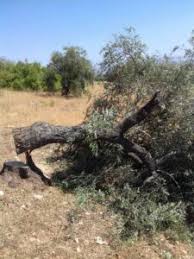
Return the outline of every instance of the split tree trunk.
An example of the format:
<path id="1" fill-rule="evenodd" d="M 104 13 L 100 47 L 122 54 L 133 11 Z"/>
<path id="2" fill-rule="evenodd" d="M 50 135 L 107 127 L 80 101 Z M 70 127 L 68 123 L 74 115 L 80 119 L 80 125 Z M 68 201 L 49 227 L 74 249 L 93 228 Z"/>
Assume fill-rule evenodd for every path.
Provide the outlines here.
<path id="1" fill-rule="evenodd" d="M 68 127 L 58 126 L 53 125 L 43 122 L 37 122 L 28 127 L 24 127 L 18 128 L 13 129 L 13 135 L 17 154 L 19 154 L 36 149 L 48 144 L 55 143 L 68 143 L 70 144 L 83 141 L 86 136 L 85 133 L 86 135 L 85 129 L 81 126 Z"/>

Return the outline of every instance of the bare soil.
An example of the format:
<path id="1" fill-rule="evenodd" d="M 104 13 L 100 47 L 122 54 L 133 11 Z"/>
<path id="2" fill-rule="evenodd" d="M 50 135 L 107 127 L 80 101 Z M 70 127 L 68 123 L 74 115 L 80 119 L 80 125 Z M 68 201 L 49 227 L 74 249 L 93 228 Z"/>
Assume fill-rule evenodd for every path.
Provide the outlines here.
<path id="1" fill-rule="evenodd" d="M 74 194 L 70 193 L 65 193 L 55 187 L 49 187 L 37 181 L 29 181 L 29 179 L 19 179 L 14 175 L 14 184 L 10 184 L 6 177 L 0 177 L 0 258 L 41 258 L 73 258 L 105 258 L 151 258 L 155 259 L 160 258 L 181 258 L 185 259 L 194 258 L 194 251 L 190 244 L 169 241 L 163 235 L 159 235 L 151 242 L 145 239 L 131 244 L 126 243 L 124 244 L 119 241 L 116 227 L 117 217 L 101 205 L 90 206 L 82 208 L 78 206 Z M 18 159 L 23 160 L 23 156 L 17 157 L 14 148 L 11 132 L 13 127 L 29 125 L 36 121 L 46 121 L 52 123 L 64 125 L 75 125 L 81 123 L 84 119 L 86 111 L 94 96 L 102 93 L 102 87 L 96 85 L 91 92 L 79 98 L 73 98 L 65 99 L 58 96 L 49 96 L 26 92 L 0 91 L 0 168 L 5 160 L 12 159 Z M 51 154 L 53 146 L 51 145 L 37 151 L 32 152 L 36 162 L 46 174 L 50 175 L 54 170 L 56 164 L 46 164 L 46 158 Z"/>

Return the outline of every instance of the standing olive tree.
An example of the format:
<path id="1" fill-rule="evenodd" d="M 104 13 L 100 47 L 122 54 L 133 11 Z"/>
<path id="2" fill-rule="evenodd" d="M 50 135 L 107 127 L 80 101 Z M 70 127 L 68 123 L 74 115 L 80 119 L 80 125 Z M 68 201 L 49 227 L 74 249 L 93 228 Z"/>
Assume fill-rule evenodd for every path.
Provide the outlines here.
<path id="1" fill-rule="evenodd" d="M 85 88 L 87 84 L 92 82 L 93 80 L 93 71 L 92 66 L 90 62 L 86 57 L 86 51 L 81 48 L 77 47 L 65 47 L 64 49 L 63 47 L 63 52 L 54 52 L 51 58 L 50 64 L 49 65 L 49 69 L 56 72 L 61 78 L 61 89 L 62 95 L 66 96 L 71 92 L 77 93 L 81 93 Z"/>

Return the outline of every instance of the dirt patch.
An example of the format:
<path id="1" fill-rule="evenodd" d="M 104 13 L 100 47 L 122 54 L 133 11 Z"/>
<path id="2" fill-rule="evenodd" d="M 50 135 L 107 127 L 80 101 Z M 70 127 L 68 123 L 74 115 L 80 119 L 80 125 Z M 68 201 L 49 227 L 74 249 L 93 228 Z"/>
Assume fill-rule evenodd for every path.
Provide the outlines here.
<path id="1" fill-rule="evenodd" d="M 114 252 L 108 243 L 105 245 L 100 245 L 96 243 L 97 236 L 104 238 L 109 243 L 107 232 L 108 228 L 111 233 L 112 225 L 110 218 L 105 212 L 103 213 L 104 208 L 95 209 L 95 212 L 89 210 L 80 212 L 76 205 L 74 196 L 68 193 L 64 194 L 59 190 L 53 187 L 47 188 L 38 186 L 28 182 L 23 182 L 21 187 L 16 189 L 10 188 L 0 179 L 1 191 L 5 194 L 0 196 L 0 257 L 3 258 L 88 258 L 106 258 L 111 254 L 112 256 Z"/>
<path id="2" fill-rule="evenodd" d="M 136 258 L 149 259 L 151 258 L 156 259 L 192 259 L 194 255 L 194 251 L 192 246 L 189 244 L 182 243 L 177 241 L 175 242 L 170 241 L 162 235 L 157 235 L 149 241 L 145 240 L 139 241 L 132 245 L 123 247 L 122 248 L 119 252 L 118 257 L 120 259 Z"/>

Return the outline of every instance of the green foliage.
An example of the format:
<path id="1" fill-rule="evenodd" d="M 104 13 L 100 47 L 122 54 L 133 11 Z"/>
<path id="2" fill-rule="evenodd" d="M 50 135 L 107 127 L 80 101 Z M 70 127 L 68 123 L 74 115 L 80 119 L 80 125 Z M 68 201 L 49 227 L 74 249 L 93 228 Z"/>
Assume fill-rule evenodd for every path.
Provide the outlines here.
<path id="1" fill-rule="evenodd" d="M 5 60 L 1 60 L 0 63 L 0 87 L 3 88 L 10 88 L 16 90 L 39 90 L 43 89 L 43 80 L 44 70 L 40 64 L 35 62 L 33 63 L 23 62 L 19 62 L 15 63 Z"/>
<path id="2" fill-rule="evenodd" d="M 11 83 L 11 88 L 18 90 L 30 89 L 33 90 L 41 90 L 42 88 L 43 69 L 39 63 L 27 63 L 19 62 L 14 66 L 13 73 L 13 80 Z"/>
<path id="3" fill-rule="evenodd" d="M 111 198 L 113 201 L 111 205 L 114 211 L 121 214 L 123 217 L 123 224 L 122 237 L 125 238 L 132 237 L 136 236 L 137 237 L 143 234 L 151 234 L 169 229 L 180 232 L 180 234 L 184 230 L 185 218 L 185 211 L 184 207 L 182 203 L 171 203 L 173 202 L 163 203 L 159 202 L 158 199 L 159 194 L 143 192 L 133 189 L 126 184 L 122 191 L 114 190 Z"/>
<path id="4" fill-rule="evenodd" d="M 114 87 L 119 91 L 123 88 L 130 86 L 130 83 L 134 82 L 137 78 L 142 72 L 144 67 L 145 51 L 146 47 L 144 43 L 140 40 L 139 36 L 135 33 L 135 29 L 131 27 L 126 30 L 127 34 L 125 35 L 121 34 L 117 35 L 116 34 L 113 42 L 109 42 L 102 50 L 103 57 L 103 61 L 101 65 L 102 71 L 105 77 L 108 82 L 114 82 Z"/>
<path id="5" fill-rule="evenodd" d="M 38 62 L 31 63 L 25 62 L 19 62 L 15 63 L 4 59 L 0 59 L 0 88 L 9 88 L 17 90 L 42 90 L 52 92 L 61 91 L 63 95 L 68 95 L 71 91 L 71 94 L 76 95 L 80 95 L 85 89 L 88 84 L 93 82 L 94 74 L 91 63 L 86 57 L 86 52 L 82 49 L 78 47 L 67 47 L 63 49 L 63 52 L 56 52 L 52 55 L 51 60 L 48 66 L 46 67 L 41 66 Z"/>
<path id="6" fill-rule="evenodd" d="M 122 190 L 117 188 L 111 188 L 105 191 L 95 189 L 95 187 L 76 187 L 75 192 L 78 205 L 82 207 L 88 207 L 95 206 L 95 203 L 100 203 L 105 205 L 116 213 L 120 219 L 118 222 L 117 228 L 120 232 L 122 239 L 136 239 L 141 236 L 147 234 L 151 235 L 157 232 L 164 232 L 168 230 L 167 234 L 172 238 L 179 239 L 189 239 L 189 232 L 187 227 L 185 224 L 186 218 L 185 207 L 182 202 L 170 202 L 162 203 L 159 196 L 165 194 L 160 192 L 156 193 L 152 193 L 131 188 L 128 184 L 125 184 Z"/>
<path id="7" fill-rule="evenodd" d="M 68 95 L 71 91 L 75 94 L 79 94 L 84 91 L 84 90 L 88 83 L 91 83 L 93 80 L 93 74 L 94 76 L 93 70 L 91 64 L 87 58 L 86 57 L 86 51 L 78 47 L 65 47 L 62 52 L 57 52 L 53 53 L 49 66 L 51 68 L 58 74 L 61 76 L 62 92 L 63 95 Z"/>
<path id="8" fill-rule="evenodd" d="M 47 66 L 46 70 L 45 68 L 44 78 L 43 76 L 43 81 L 45 86 L 45 90 L 50 91 L 48 92 L 53 92 L 60 91 L 62 86 L 61 85 L 61 76 L 57 73 L 56 72 L 51 66 Z"/>
<path id="9" fill-rule="evenodd" d="M 3 88 L 10 87 L 10 85 L 13 79 L 13 71 L 12 73 L 14 66 L 14 64 L 13 63 L 9 61 L 4 59 L 0 59 L 0 88 Z"/>
<path id="10" fill-rule="evenodd" d="M 91 115 L 90 119 L 88 122 L 86 126 L 88 132 L 86 141 L 87 141 L 91 150 L 93 154 L 97 156 L 99 151 L 99 144 L 100 143 L 96 142 L 91 141 L 96 138 L 96 133 L 98 129 L 105 130 L 112 129 L 113 125 L 114 119 L 116 112 L 112 109 L 110 110 L 106 109 L 101 113 L 94 111 Z"/>
<path id="11" fill-rule="evenodd" d="M 97 202 L 101 203 L 105 202 L 106 196 L 106 194 L 104 192 L 100 190 L 96 190 L 95 187 L 91 187 L 85 188 L 79 187 L 75 189 L 75 192 L 77 200 L 79 206 L 84 207 L 82 206 L 87 207 L 91 206 L 92 201 L 93 202 Z"/>
<path id="12" fill-rule="evenodd" d="M 192 105 L 193 91 L 192 80 L 194 73 L 192 61 L 192 53 L 194 53 L 193 45 L 191 43 L 191 48 L 186 50 L 184 60 L 175 62 L 173 59 L 172 52 L 169 56 L 165 55 L 164 57 L 151 56 L 146 52 L 146 48 L 134 30 L 130 28 L 126 34 L 116 36 L 113 42 L 108 43 L 102 51 L 103 57 L 103 61 L 101 65 L 102 72 L 107 80 L 106 87 L 107 91 L 103 101 L 101 98 L 101 111 L 104 102 L 104 107 L 114 108 L 124 116 L 128 112 L 138 109 L 147 98 L 157 90 L 160 90 L 161 100 L 163 106 L 159 112 L 149 117 L 144 124 L 140 125 L 130 132 L 130 137 L 141 144 L 150 149 L 155 156 L 159 156 L 173 150 L 186 150 L 193 140 Z M 130 101 L 130 96 L 134 96 L 134 100 Z M 119 118 L 115 117 L 115 121 Z M 193 42 L 191 38 L 190 42 Z"/>

